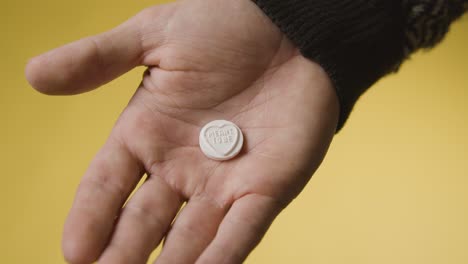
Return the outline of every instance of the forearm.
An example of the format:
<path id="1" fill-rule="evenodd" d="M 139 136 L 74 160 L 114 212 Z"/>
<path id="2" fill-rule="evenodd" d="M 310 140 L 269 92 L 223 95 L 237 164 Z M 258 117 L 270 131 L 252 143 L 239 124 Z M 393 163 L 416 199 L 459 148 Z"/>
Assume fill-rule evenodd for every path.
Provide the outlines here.
<path id="1" fill-rule="evenodd" d="M 419 49 L 432 47 L 441 41 L 452 23 L 466 11 L 468 6 L 468 0 L 403 0 L 399 1 L 377 0 L 366 1 L 344 0 L 255 0 L 256 4 L 271 18 L 301 51 L 304 56 L 319 63 L 329 75 L 334 83 L 340 103 L 340 120 L 338 126 L 338 130 L 342 128 L 356 101 L 369 87 L 386 74 L 396 71 L 404 60 L 412 53 Z"/>

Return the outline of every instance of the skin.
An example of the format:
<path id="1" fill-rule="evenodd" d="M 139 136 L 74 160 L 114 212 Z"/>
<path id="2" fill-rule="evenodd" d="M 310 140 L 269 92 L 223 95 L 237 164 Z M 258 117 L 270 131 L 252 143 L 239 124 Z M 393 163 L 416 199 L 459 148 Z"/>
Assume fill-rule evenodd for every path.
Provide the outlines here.
<path id="1" fill-rule="evenodd" d="M 302 190 L 323 159 L 335 132 L 339 112 L 336 94 L 328 77 L 319 65 L 301 56 L 299 52 L 255 4 L 248 0 L 187 0 L 147 9 L 111 31 L 75 42 L 32 59 L 26 67 L 26 76 L 32 86 L 42 93 L 53 95 L 69 95 L 89 91 L 106 83 L 139 65 L 147 65 L 148 69 L 133 97 L 115 125 L 107 141 L 91 163 L 78 188 L 74 202 L 65 224 L 63 236 L 63 252 L 66 260 L 72 264 L 101 263 L 146 263 L 151 252 L 164 240 L 164 247 L 155 264 L 200 263 L 241 263 L 260 241 L 274 219 Z M 245 139 L 243 150 L 235 159 L 222 162 L 206 159 L 198 145 L 199 130 L 207 123 L 217 119 L 231 120 L 242 129 Z M 125 201 L 145 172 L 150 176 L 124 207 Z"/>

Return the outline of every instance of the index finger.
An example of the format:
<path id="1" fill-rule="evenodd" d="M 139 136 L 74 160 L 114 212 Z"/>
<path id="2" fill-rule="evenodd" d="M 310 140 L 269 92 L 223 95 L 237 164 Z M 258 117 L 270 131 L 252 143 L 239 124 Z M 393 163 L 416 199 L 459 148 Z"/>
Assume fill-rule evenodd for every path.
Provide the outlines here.
<path id="1" fill-rule="evenodd" d="M 142 167 L 140 164 L 121 143 L 111 138 L 107 142 L 92 162 L 81 182 L 75 197 L 74 203 L 65 224 L 62 245 L 65 258 L 70 263 L 91 263 L 97 260 L 107 244 L 112 233 L 115 221 L 125 201 L 138 182 L 143 173 Z"/>

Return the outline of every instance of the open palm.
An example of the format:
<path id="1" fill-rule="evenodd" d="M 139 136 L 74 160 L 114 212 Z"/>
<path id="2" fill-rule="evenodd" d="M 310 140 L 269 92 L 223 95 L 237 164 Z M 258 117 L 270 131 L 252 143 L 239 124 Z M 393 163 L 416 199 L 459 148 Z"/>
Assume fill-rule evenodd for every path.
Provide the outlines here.
<path id="1" fill-rule="evenodd" d="M 164 248 L 155 263 L 241 263 L 258 243 L 277 214 L 298 195 L 322 160 L 334 133 L 338 114 L 337 100 L 328 78 L 319 66 L 301 56 L 297 50 L 250 0 L 237 1 L 217 0 L 187 0 L 147 9 L 112 31 L 73 43 L 33 59 L 27 66 L 27 78 L 39 91 L 49 94 L 73 94 L 87 91 L 107 82 L 138 65 L 148 65 L 142 82 L 115 126 L 108 140 L 91 164 L 80 185 L 64 230 L 63 247 L 66 259 L 72 263 L 91 263 L 99 258 L 99 263 L 146 263 L 150 254 L 164 238 Z M 199 131 L 206 123 L 219 119 L 231 120 L 244 132 L 245 144 L 237 158 L 222 162 L 211 160 L 204 156 L 198 145 Z M 124 203 L 145 172 L 149 178 L 123 208 Z"/>

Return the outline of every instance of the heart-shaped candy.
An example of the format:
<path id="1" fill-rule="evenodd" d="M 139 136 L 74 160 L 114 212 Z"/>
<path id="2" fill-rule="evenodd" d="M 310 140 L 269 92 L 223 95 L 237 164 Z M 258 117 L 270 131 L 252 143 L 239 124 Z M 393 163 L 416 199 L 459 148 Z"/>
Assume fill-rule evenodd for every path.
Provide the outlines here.
<path id="1" fill-rule="evenodd" d="M 237 155 L 242 148 L 243 142 L 243 135 L 239 127 L 233 123 L 228 121 L 222 120 L 217 120 L 209 123 L 203 127 L 200 133 L 199 141 L 201 149 L 206 156 L 212 159 L 217 160 L 227 160 L 231 159 Z"/>

